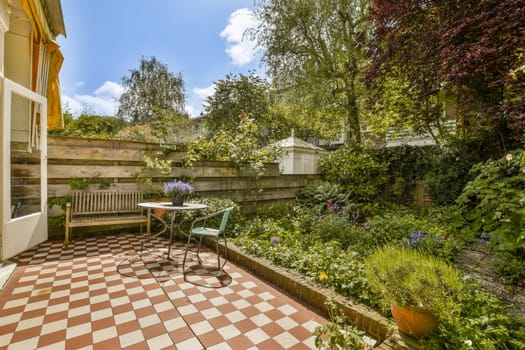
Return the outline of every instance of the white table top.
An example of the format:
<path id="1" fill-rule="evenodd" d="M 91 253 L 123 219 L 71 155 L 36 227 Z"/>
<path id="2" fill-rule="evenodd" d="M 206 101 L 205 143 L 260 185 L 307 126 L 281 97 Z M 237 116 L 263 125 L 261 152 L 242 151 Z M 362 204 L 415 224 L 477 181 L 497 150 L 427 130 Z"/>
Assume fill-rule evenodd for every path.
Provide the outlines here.
<path id="1" fill-rule="evenodd" d="M 177 210 L 192 210 L 203 209 L 207 208 L 207 205 L 198 203 L 194 203 L 186 202 L 181 206 L 176 206 L 172 205 L 172 202 L 146 202 L 142 203 L 138 203 L 137 205 L 141 207 L 148 208 L 156 209 Z"/>

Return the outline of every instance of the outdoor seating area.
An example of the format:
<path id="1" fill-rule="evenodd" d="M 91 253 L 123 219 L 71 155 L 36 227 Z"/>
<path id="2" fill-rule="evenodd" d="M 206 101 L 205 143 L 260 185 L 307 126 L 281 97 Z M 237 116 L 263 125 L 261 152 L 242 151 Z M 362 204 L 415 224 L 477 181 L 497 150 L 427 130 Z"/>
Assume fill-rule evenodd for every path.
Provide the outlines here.
<path id="1" fill-rule="evenodd" d="M 195 254 L 188 254 L 185 271 L 181 268 L 186 244 L 176 242 L 172 248 L 172 260 L 166 259 L 167 239 L 163 237 L 149 239 L 141 253 L 142 235 L 123 233 L 75 240 L 65 249 L 62 241 L 47 241 L 15 257 L 18 266 L 0 293 L 0 348 L 15 349 L 211 349 L 315 349 L 313 329 L 327 321 L 305 306 L 239 267 L 228 261 L 220 271 L 217 267 L 216 254 L 207 248 L 201 248 L 202 265 L 198 263 Z"/>
<path id="2" fill-rule="evenodd" d="M 124 6 L 118 1 L 0 0 L 0 118 L 1 122 L 0 253 L 0 350 L 124 349 L 245 350 L 269 349 L 362 350 L 525 349 L 525 20 L 524 1 L 307 1 L 269 0 L 243 4 L 233 1 L 214 1 L 204 12 L 201 2 L 141 1 Z"/>

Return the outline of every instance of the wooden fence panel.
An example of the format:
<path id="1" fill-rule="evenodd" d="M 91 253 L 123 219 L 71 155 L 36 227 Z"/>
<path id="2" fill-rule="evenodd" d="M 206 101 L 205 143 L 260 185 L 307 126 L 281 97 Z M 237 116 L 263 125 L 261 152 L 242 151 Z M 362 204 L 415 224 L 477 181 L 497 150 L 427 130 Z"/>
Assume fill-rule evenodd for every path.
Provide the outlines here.
<path id="1" fill-rule="evenodd" d="M 145 168 L 144 156 L 173 160 L 174 163 L 168 178 L 191 177 L 198 194 L 207 197 L 215 196 L 223 198 L 230 198 L 238 202 L 242 207 L 244 203 L 261 203 L 294 199 L 297 190 L 319 179 L 316 175 L 280 175 L 278 164 L 266 164 L 264 173 L 257 181 L 247 168 L 238 168 L 233 163 L 213 161 L 197 162 L 190 169 L 178 166 L 184 155 L 185 147 L 178 145 L 175 151 L 166 152 L 157 144 L 111 140 L 70 138 L 51 136 L 48 139 L 48 192 L 50 198 L 70 196 L 71 190 L 69 182 L 74 179 L 89 179 L 89 189 L 98 189 L 101 183 L 110 184 L 110 189 L 118 191 L 134 191 L 143 189 L 138 181 L 139 176 L 155 176 L 151 170 Z M 36 176 L 36 167 L 26 164 L 18 164 L 13 167 L 18 175 L 30 178 Z M 39 187 L 32 185 L 20 185 L 16 190 L 21 197 L 30 198 L 38 195 Z M 159 181 L 158 177 L 153 179 Z"/>

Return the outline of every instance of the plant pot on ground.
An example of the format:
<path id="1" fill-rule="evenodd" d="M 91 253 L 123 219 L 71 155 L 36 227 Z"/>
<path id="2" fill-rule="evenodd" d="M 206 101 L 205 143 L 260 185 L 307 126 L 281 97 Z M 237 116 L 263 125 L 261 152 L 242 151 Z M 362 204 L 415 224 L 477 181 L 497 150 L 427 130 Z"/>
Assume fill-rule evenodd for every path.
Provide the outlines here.
<path id="1" fill-rule="evenodd" d="M 439 315 L 445 312 L 449 313 L 459 307 L 455 302 L 455 297 L 460 291 L 462 287 L 462 281 L 459 271 L 441 260 L 421 253 L 412 249 L 388 245 L 377 250 L 365 260 L 366 272 L 370 288 L 381 296 L 381 300 L 385 309 L 390 308 L 400 331 L 405 334 L 417 338 L 425 337 L 437 329 Z M 398 310 L 407 307 L 411 310 L 411 315 L 399 315 Z M 424 317 L 428 319 L 428 329 L 422 327 Z"/>

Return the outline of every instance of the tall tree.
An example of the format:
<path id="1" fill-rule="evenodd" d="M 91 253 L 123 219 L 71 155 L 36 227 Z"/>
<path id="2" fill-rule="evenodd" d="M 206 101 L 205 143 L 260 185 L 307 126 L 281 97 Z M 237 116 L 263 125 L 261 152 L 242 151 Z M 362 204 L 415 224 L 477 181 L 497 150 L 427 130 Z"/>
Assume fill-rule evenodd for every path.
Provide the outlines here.
<path id="1" fill-rule="evenodd" d="M 264 144 L 268 142 L 272 137 L 279 137 L 280 133 L 278 124 L 275 123 L 275 119 L 270 113 L 270 92 L 268 83 L 263 79 L 252 72 L 248 75 L 238 74 L 240 75 L 227 74 L 225 78 L 215 82 L 215 90 L 214 94 L 208 97 L 205 107 L 205 111 L 208 115 L 205 119 L 207 130 L 212 135 L 220 131 L 234 132 L 240 125 L 242 115 L 248 115 L 257 125 L 259 129 L 259 140 Z"/>
<path id="2" fill-rule="evenodd" d="M 120 104 L 116 116 L 135 124 L 143 124 L 158 121 L 165 114 L 180 115 L 184 114 L 185 95 L 184 94 L 184 82 L 181 73 L 176 75 L 168 71 L 167 66 L 159 61 L 154 57 L 148 59 L 141 57 L 139 68 L 130 70 L 130 76 L 121 78 L 126 91 L 121 96 L 119 100 Z"/>
<path id="3" fill-rule="evenodd" d="M 269 74 L 288 103 L 293 103 L 309 113 L 308 117 L 314 119 L 322 115 L 336 121 L 343 122 L 348 142 L 361 143 L 361 133 L 359 109 L 359 99 L 362 93 L 360 76 L 366 63 L 365 50 L 369 32 L 369 22 L 367 18 L 369 0 L 261 0 L 257 7 L 256 14 L 260 24 L 255 33 L 259 43 L 266 50 L 263 58 L 268 67 Z"/>
<path id="4" fill-rule="evenodd" d="M 447 88 L 456 92 L 464 109 L 481 113 L 504 135 L 508 128 L 515 138 L 525 140 L 525 73 L 518 68 L 525 63 L 523 55 L 525 47 L 525 0 L 500 0 L 470 1 L 449 0 L 442 3 L 435 1 L 440 7 L 440 14 L 445 25 L 441 29 L 441 50 L 439 58 L 443 64 L 440 74 L 441 79 L 446 82 Z"/>
<path id="5" fill-rule="evenodd" d="M 524 63 L 522 53 L 525 46 L 525 0 L 374 0 L 370 13 L 376 27 L 373 65 L 370 71 L 376 82 L 383 83 L 385 75 L 400 76 L 403 80 L 408 81 L 411 91 L 417 91 L 416 95 L 420 105 L 431 107 L 421 116 L 429 121 L 438 121 L 444 96 L 454 99 L 463 130 L 473 134 L 488 127 L 497 129 L 504 137 L 510 127 L 516 137 L 522 137 L 525 130 L 525 84 L 523 71 L 518 68 Z"/>
<path id="6" fill-rule="evenodd" d="M 397 124 L 403 126 L 409 125 L 417 131 L 425 130 L 432 133 L 435 127 L 439 129 L 443 110 L 443 102 L 440 98 L 441 85 L 438 73 L 441 66 L 439 60 L 435 58 L 439 55 L 439 28 L 441 24 L 437 15 L 424 4 L 425 0 L 374 0 L 370 12 L 370 16 L 375 25 L 375 32 L 370 51 L 372 61 L 367 77 L 370 84 L 372 94 L 368 96 L 372 103 L 382 109 L 381 114 L 387 114 L 394 113 L 399 116 Z M 399 100 L 401 96 L 409 98 Z M 433 135 L 436 140 L 438 135 Z"/>

